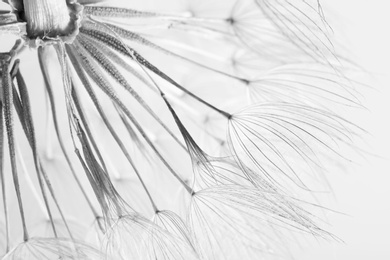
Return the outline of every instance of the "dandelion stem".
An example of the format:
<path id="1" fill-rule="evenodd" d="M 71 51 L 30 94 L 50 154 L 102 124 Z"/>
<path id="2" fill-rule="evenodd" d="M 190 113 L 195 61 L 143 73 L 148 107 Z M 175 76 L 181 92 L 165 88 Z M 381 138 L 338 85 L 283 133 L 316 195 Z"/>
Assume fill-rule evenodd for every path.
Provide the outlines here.
<path id="1" fill-rule="evenodd" d="M 129 9 L 117 7 L 103 6 L 85 6 L 84 11 L 85 14 L 90 15 L 106 17 L 121 17 L 126 18 L 133 17 L 158 17 L 162 15 L 156 14 L 158 13 L 150 12 L 138 11 L 133 9 Z"/>
<path id="2" fill-rule="evenodd" d="M 23 233 L 23 240 L 26 241 L 30 238 L 29 237 L 26 224 L 24 211 L 22 199 L 21 195 L 20 186 L 16 161 L 14 135 L 13 117 L 12 106 L 12 98 L 13 100 L 11 78 L 9 72 L 9 66 L 8 61 L 1 60 L 3 89 L 4 108 L 4 115 L 8 138 L 8 143 L 11 165 L 12 172 L 15 190 L 18 202 L 19 209 L 22 223 Z"/>
<path id="3" fill-rule="evenodd" d="M 147 135 L 141 126 L 132 114 L 127 108 L 120 100 L 114 90 L 112 89 L 107 81 L 97 67 L 91 62 L 93 62 L 81 53 L 78 53 L 79 55 L 74 54 L 74 51 L 69 47 L 68 53 L 74 67 L 80 78 L 85 78 L 86 76 L 83 71 L 84 68 L 88 74 L 94 79 L 97 84 L 101 89 L 111 100 L 117 104 L 119 108 L 123 111 L 137 129 L 141 135 L 165 166 L 178 181 L 185 187 L 187 191 L 191 194 L 193 193 L 192 189 L 187 185 L 170 165 L 164 158 Z M 78 64 L 82 64 L 82 66 Z"/>
<path id="4" fill-rule="evenodd" d="M 80 106 L 80 102 L 79 104 L 78 99 L 75 99 L 75 93 L 74 95 L 73 84 L 72 87 L 71 92 L 73 103 L 74 103 L 80 117 L 81 121 L 84 126 L 86 133 L 86 134 L 92 145 L 92 146 L 96 153 L 97 157 L 98 157 L 104 171 L 107 172 L 108 172 L 103 158 L 100 152 L 100 150 L 94 137 L 86 117 L 85 116 L 83 112 L 83 110 Z"/>
<path id="5" fill-rule="evenodd" d="M 123 87 L 130 93 L 133 97 L 163 128 L 181 147 L 185 149 L 183 145 L 166 125 L 135 90 L 133 89 L 123 76 L 108 59 L 106 59 L 103 53 L 102 53 L 94 46 L 89 42 L 84 40 L 80 37 L 79 41 L 81 44 L 95 60 L 101 64 L 104 69 Z"/>
<path id="6" fill-rule="evenodd" d="M 139 150 L 144 153 L 145 158 L 148 159 L 148 155 L 146 149 L 146 148 L 139 138 L 137 134 L 131 125 L 126 116 L 123 112 L 118 106 L 118 105 L 113 102 L 112 102 L 114 106 L 116 111 L 120 118 L 128 133 L 130 137 L 135 143 Z"/>
<path id="7" fill-rule="evenodd" d="M 13 88 L 14 92 L 14 104 L 17 109 L 18 107 L 18 114 L 20 119 L 26 136 L 30 145 L 33 154 L 36 171 L 39 182 L 40 187 L 45 204 L 48 215 L 53 228 L 53 232 L 56 238 L 57 234 L 45 191 L 44 187 L 44 183 L 42 181 L 42 177 L 44 178 L 45 182 L 53 200 L 58 210 L 68 232 L 71 239 L 73 239 L 73 236 L 68 225 L 62 210 L 55 195 L 53 188 L 46 172 L 41 161 L 37 150 L 34 125 L 32 116 L 29 96 L 27 87 L 23 78 L 18 68 L 19 61 L 15 62 L 16 72 L 16 77 L 19 89 L 21 99 L 19 101 L 15 87 Z"/>
<path id="8" fill-rule="evenodd" d="M 46 115 L 46 120 L 45 118 L 46 123 L 45 124 L 46 131 L 45 133 L 46 137 L 46 141 L 45 154 L 46 156 L 49 160 L 53 159 L 53 140 L 51 128 L 53 127 L 52 117 L 51 113 L 52 113 L 50 105 L 50 101 L 48 95 L 45 95 Z"/>
<path id="9" fill-rule="evenodd" d="M 21 172 L 25 179 L 33 195 L 33 196 L 37 202 L 41 211 L 45 216 L 46 221 L 47 220 L 51 220 L 51 217 L 47 211 L 45 204 L 42 200 L 29 174 L 25 163 L 23 159 L 19 159 L 23 157 L 19 148 L 20 148 L 16 140 L 15 142 L 16 152 L 17 156 L 17 160 L 21 167 Z M 42 182 L 42 179 L 39 181 Z"/>
<path id="10" fill-rule="evenodd" d="M 144 38 L 138 34 L 128 30 L 123 29 L 117 26 L 110 24 L 105 24 L 110 28 L 116 33 L 122 37 L 122 38 L 137 42 L 144 45 L 159 51 L 169 56 L 172 56 L 190 63 L 205 69 L 224 76 L 238 81 L 244 84 L 249 84 L 249 80 L 218 70 L 201 63 L 194 60 L 178 54 L 160 46 Z"/>
<path id="11" fill-rule="evenodd" d="M 127 151 L 123 143 L 120 138 L 115 131 L 108 119 L 104 111 L 101 107 L 97 98 L 89 82 L 84 74 L 81 70 L 78 70 L 79 76 L 82 81 L 94 104 L 103 121 L 123 153 L 134 170 L 144 189 L 152 205 L 154 212 L 158 211 L 157 207 L 138 170 L 130 156 Z M 72 94 L 77 107 L 80 107 L 79 114 L 82 113 L 82 108 L 81 110 L 79 99 L 75 90 Z M 116 105 L 116 107 L 121 113 L 121 106 Z"/>
<path id="12" fill-rule="evenodd" d="M 17 149 L 17 153 L 25 176 L 28 181 L 35 196 L 44 213 L 47 213 L 46 217 L 50 222 L 52 226 L 53 232 L 55 237 L 57 237 L 57 234 L 52 215 L 48 201 L 41 173 L 39 166 L 36 144 L 35 138 L 34 127 L 32 120 L 29 101 L 27 90 L 24 80 L 20 73 L 19 68 L 19 59 L 15 63 L 11 73 L 15 75 L 16 77 L 19 89 L 19 95 L 17 91 L 14 84 L 12 84 L 13 88 L 13 96 L 15 109 L 16 109 L 27 139 L 31 147 L 33 155 L 35 168 L 38 180 L 39 185 L 42 195 L 44 202 L 44 206 L 42 203 L 29 175 L 28 171 L 24 162 L 25 161 L 19 158 L 23 158 L 21 154 L 20 149 Z M 15 139 L 15 145 L 17 148 L 17 142 Z M 20 93 L 21 99 L 18 98 Z"/>
<path id="13" fill-rule="evenodd" d="M 161 71 L 145 59 L 139 54 L 137 52 L 133 51 L 133 53 L 137 61 L 151 71 L 157 75 L 173 85 L 199 102 L 210 108 L 225 117 L 229 119 L 231 118 L 231 114 L 228 113 L 218 108 L 201 98 L 182 86 L 172 79 L 167 75 Z"/>
<path id="14" fill-rule="evenodd" d="M 84 34 L 94 38 L 124 54 L 132 59 L 136 61 L 160 77 L 176 87 L 196 100 L 201 103 L 229 119 L 230 119 L 232 115 L 214 106 L 193 93 L 176 82 L 167 75 L 154 66 L 137 52 L 123 43 L 118 34 L 113 31 L 109 27 L 98 21 L 97 21 L 90 17 L 90 19 L 101 25 L 109 30 L 115 37 L 103 32 L 97 30 L 80 28 L 80 32 Z"/>
<path id="15" fill-rule="evenodd" d="M 98 102 L 97 98 L 94 94 L 92 88 L 88 86 L 91 97 L 94 101 L 95 106 L 104 122 L 107 128 L 110 132 L 110 133 L 115 140 L 118 145 L 135 172 L 152 205 L 154 212 L 158 211 L 157 207 L 139 172 L 135 164 L 131 158 L 119 136 L 118 136 L 103 110 Z M 73 87 L 73 90 L 72 95 L 79 113 L 82 118 L 81 114 L 84 114 L 83 109 L 80 102 L 79 103 L 79 98 L 76 90 Z"/>
<path id="16" fill-rule="evenodd" d="M 60 215 L 62 220 L 71 239 L 73 240 L 73 235 L 70 229 L 62 210 L 56 197 L 50 181 L 46 172 L 44 168 L 43 167 L 42 163 L 39 159 L 40 172 L 41 171 L 49 191 L 54 202 Z"/>
<path id="17" fill-rule="evenodd" d="M 104 216 L 110 217 L 109 215 L 114 209 L 115 216 L 118 217 L 123 216 L 124 210 L 122 206 L 123 201 L 115 189 L 109 177 L 108 173 L 103 170 L 97 161 L 92 151 L 91 147 L 83 129 L 79 122 L 79 120 L 74 113 L 74 121 L 77 135 L 81 143 L 86 163 L 86 164 L 75 146 L 75 150 L 78 155 L 97 197 L 102 208 Z M 115 207 L 112 210 L 112 204 Z"/>
<path id="18" fill-rule="evenodd" d="M 5 232 L 6 254 L 9 250 L 9 220 L 8 209 L 7 198 L 5 181 L 4 172 L 4 130 L 3 109 L 3 102 L 4 101 L 0 100 L 0 178 L 2 193 L 3 207 L 4 211 L 5 227 Z M 0 80 L 0 89 L 4 88 L 3 87 L 2 84 L 2 80 Z M 2 77 L 1 72 L 0 70 L 0 77 Z"/>
<path id="19" fill-rule="evenodd" d="M 77 175 L 73 165 L 70 159 L 68 152 L 67 152 L 60 133 L 60 130 L 57 118 L 57 111 L 51 83 L 50 81 L 48 69 L 47 69 L 45 60 L 45 48 L 39 46 L 38 51 L 38 58 L 40 66 L 41 71 L 43 76 L 46 88 L 46 94 L 49 99 L 51 107 L 52 117 L 54 124 L 55 131 L 62 153 L 64 156 L 68 166 L 70 168 L 72 175 L 83 195 L 88 205 L 92 212 L 96 220 L 99 216 L 88 196 L 86 192 Z"/>

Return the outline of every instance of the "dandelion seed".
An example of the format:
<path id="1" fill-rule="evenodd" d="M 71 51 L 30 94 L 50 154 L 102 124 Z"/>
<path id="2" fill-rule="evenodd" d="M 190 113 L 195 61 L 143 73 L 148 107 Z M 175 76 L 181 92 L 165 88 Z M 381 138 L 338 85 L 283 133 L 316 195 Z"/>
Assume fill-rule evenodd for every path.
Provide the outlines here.
<path id="1" fill-rule="evenodd" d="M 64 239 L 42 238 L 33 238 L 21 244 L 14 248 L 7 254 L 2 259 L 6 259 L 50 259 L 104 259 L 104 256 L 97 250 L 81 242 L 77 243 L 74 241 Z"/>
<path id="2" fill-rule="evenodd" d="M 238 259 L 283 259 L 290 254 L 288 246 L 294 236 L 307 234 L 325 239 L 336 239 L 320 225 L 310 209 L 312 205 L 297 197 L 300 191 L 310 192 L 317 181 L 325 178 L 330 161 L 349 162 L 342 152 L 344 147 L 354 149 L 354 137 L 364 131 L 339 115 L 336 107 L 361 107 L 353 80 L 347 77 L 329 34 L 330 29 L 319 1 L 253 0 L 184 2 L 184 11 L 162 11 L 157 8 L 135 8 L 136 2 L 121 6 L 109 0 L 9 0 L 5 11 L 0 10 L 0 38 L 10 34 L 18 38 L 12 49 L 0 54 L 0 177 L 2 194 L 0 254 L 5 259 Z M 37 68 L 44 84 L 29 78 L 25 62 L 28 48 L 37 55 Z M 31 211 L 32 206 L 41 209 L 39 213 Z M 39 107 L 46 101 L 46 108 Z"/>
<path id="3" fill-rule="evenodd" d="M 239 164 L 246 165 L 253 169 L 257 168 L 259 173 L 263 173 L 265 177 L 272 183 L 278 183 L 278 177 L 289 179 L 302 188 L 306 188 L 302 179 L 306 173 L 312 173 L 323 168 L 319 157 L 323 154 L 332 154 L 342 157 L 337 151 L 339 145 L 349 143 L 354 126 L 336 115 L 326 111 L 301 105 L 275 102 L 274 103 L 257 105 L 247 108 L 233 116 L 229 124 L 229 145 Z"/>
<path id="4" fill-rule="evenodd" d="M 177 214 L 171 211 L 165 210 L 163 211 L 158 211 L 156 214 L 155 219 L 155 223 L 166 230 L 175 235 L 183 241 L 187 243 L 189 245 L 186 245 L 192 249 L 194 254 L 197 254 L 198 250 L 198 246 L 196 241 L 193 237 L 185 223 Z"/>
<path id="5" fill-rule="evenodd" d="M 274 192 L 239 186 L 231 185 L 226 185 L 218 187 L 205 189 L 200 191 L 195 194 L 188 221 L 191 228 L 201 248 L 201 252 L 206 258 L 217 259 L 234 259 L 241 256 L 248 257 L 248 259 L 254 258 L 259 254 L 271 259 L 279 257 L 287 250 L 283 247 L 275 229 L 281 232 L 280 225 L 276 222 L 281 220 L 281 225 L 288 227 L 288 222 L 295 222 L 294 218 L 299 218 L 299 209 L 292 205 L 285 204 L 284 199 Z M 294 228 L 304 229 L 308 228 L 307 231 L 312 228 L 316 231 L 317 227 L 311 226 L 310 220 L 301 219 L 301 228 L 293 224 Z M 284 237 L 288 237 L 288 233 L 284 233 Z"/>
<path id="6" fill-rule="evenodd" d="M 121 259 L 132 258 L 137 259 L 181 259 L 185 258 L 192 259 L 197 259 L 194 251 L 187 243 L 180 238 L 157 226 L 140 216 L 134 215 L 129 215 L 117 220 L 105 235 L 103 243 L 103 248 L 107 249 L 112 255 L 117 256 Z"/>

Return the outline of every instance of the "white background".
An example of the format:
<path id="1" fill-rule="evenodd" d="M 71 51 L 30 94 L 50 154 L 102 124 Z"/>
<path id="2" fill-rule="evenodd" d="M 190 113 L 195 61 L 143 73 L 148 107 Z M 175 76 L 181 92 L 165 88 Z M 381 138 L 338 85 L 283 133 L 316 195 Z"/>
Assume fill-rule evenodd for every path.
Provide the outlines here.
<path id="1" fill-rule="evenodd" d="M 362 89 L 361 91 L 364 96 L 363 102 L 369 111 L 365 113 L 351 115 L 362 126 L 370 132 L 371 137 L 367 139 L 367 148 L 379 157 L 366 156 L 367 161 L 362 161 L 360 166 L 355 167 L 355 171 L 330 177 L 335 194 L 335 198 L 332 203 L 334 207 L 350 216 L 333 215 L 328 218 L 333 227 L 332 231 L 345 242 L 344 243 L 316 241 L 305 247 L 296 255 L 296 259 L 307 260 L 369 260 L 390 260 L 390 120 L 390 2 L 386 0 L 329 0 L 325 2 L 333 9 L 339 22 L 333 25 L 336 36 L 343 39 L 354 60 L 370 72 L 371 77 L 369 82 L 372 90 Z"/>

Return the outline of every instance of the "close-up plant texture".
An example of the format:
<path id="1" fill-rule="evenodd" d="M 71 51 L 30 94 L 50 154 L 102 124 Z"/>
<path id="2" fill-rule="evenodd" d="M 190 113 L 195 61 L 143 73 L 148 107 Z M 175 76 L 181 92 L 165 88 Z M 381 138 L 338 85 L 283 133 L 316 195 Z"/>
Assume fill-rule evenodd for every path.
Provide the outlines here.
<path id="1" fill-rule="evenodd" d="M 340 53 L 332 38 L 333 31 L 319 0 L 191 0 L 173 1 L 31 0 L 3 0 L 0 11 L 0 42 L 12 40 L 12 44 L 0 54 L 0 181 L 1 185 L 0 252 L 2 259 L 283 259 L 294 259 L 289 247 L 305 236 L 338 243 L 338 236 L 329 231 L 325 215 L 332 210 L 320 205 L 316 194 L 332 190 L 326 176 L 329 171 L 348 166 L 350 151 L 357 150 L 354 139 L 364 131 L 342 115 L 341 111 L 361 107 L 355 81 L 347 74 L 356 67 Z M 28 73 L 32 66 L 40 73 Z"/>

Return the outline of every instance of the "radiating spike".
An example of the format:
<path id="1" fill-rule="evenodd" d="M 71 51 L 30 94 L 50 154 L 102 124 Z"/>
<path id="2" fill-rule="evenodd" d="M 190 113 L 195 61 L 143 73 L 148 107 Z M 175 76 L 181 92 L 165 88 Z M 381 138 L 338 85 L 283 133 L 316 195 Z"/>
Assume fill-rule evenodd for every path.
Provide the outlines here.
<path id="1" fill-rule="evenodd" d="M 3 109 L 3 100 L 0 100 L 0 178 L 2 194 L 3 208 L 4 212 L 5 228 L 5 247 L 6 253 L 8 252 L 9 248 L 10 237 L 9 230 L 9 218 L 8 209 L 7 196 L 4 172 L 4 130 Z M 2 78 L 2 73 L 0 70 L 0 89 L 3 89 Z"/>
<path id="2" fill-rule="evenodd" d="M 136 60 L 139 64 L 145 67 L 157 75 L 173 85 L 193 98 L 203 104 L 222 115 L 227 118 L 229 118 L 232 116 L 230 114 L 212 105 L 179 84 L 148 61 L 142 56 L 130 47 L 123 45 L 121 41 L 110 35 L 106 33 L 95 30 L 88 30 L 81 28 L 80 32 L 90 36 L 104 43 L 119 52 L 131 58 Z"/>
<path id="3" fill-rule="evenodd" d="M 68 166 L 70 168 L 72 175 L 81 191 L 85 199 L 95 218 L 99 217 L 89 198 L 76 173 L 72 162 L 66 149 L 62 138 L 60 132 L 60 128 L 58 122 L 57 114 L 57 110 L 52 88 L 48 72 L 47 63 L 45 62 L 47 57 L 45 55 L 45 48 L 41 46 L 38 50 L 38 59 L 43 77 L 44 79 L 46 92 L 50 102 L 52 118 L 53 118 L 54 126 L 58 142 L 59 142 L 62 153 L 64 156 Z"/>
<path id="4" fill-rule="evenodd" d="M 93 78 L 95 82 L 105 93 L 112 101 L 116 103 L 131 121 L 148 144 L 171 173 L 185 188 L 191 195 L 192 189 L 186 184 L 161 154 L 157 149 L 153 143 L 148 137 L 144 131 L 142 127 L 137 121 L 132 114 L 120 100 L 115 92 L 99 70 L 89 59 L 81 54 L 77 56 L 73 53 L 72 49 L 68 47 L 68 53 L 73 65 L 81 78 L 84 76 L 79 73 L 84 68 L 89 75 Z M 82 67 L 78 64 L 81 63 Z"/>
<path id="5" fill-rule="evenodd" d="M 108 173 L 104 171 L 102 167 L 100 166 L 93 153 L 91 147 L 83 129 L 82 128 L 77 119 L 75 119 L 76 127 L 77 134 L 82 145 L 82 149 L 84 156 L 85 164 L 76 148 L 76 152 L 80 159 L 93 188 L 98 198 L 103 211 L 104 216 L 106 216 L 106 221 L 113 217 L 116 218 L 124 215 L 125 213 L 124 202 L 114 187 L 109 177 Z"/>
<path id="6" fill-rule="evenodd" d="M 84 13 L 87 15 L 91 15 L 103 17 L 120 18 L 131 18 L 146 17 L 146 18 L 159 16 L 157 13 L 147 12 L 138 11 L 133 9 L 121 8 L 117 7 L 99 6 L 85 6 L 84 9 Z"/>
<path id="7" fill-rule="evenodd" d="M 152 205 L 153 209 L 154 212 L 158 211 L 157 207 L 155 203 L 140 174 L 136 166 L 131 157 L 127 151 L 125 146 L 107 118 L 107 117 L 97 102 L 98 108 L 97 106 L 98 111 L 110 133 L 113 137 L 128 161 L 135 172 L 143 187 Z M 72 94 L 77 107 L 81 118 L 85 117 L 84 114 L 83 109 L 81 108 L 78 96 L 75 90 L 74 89 Z"/>
<path id="8" fill-rule="evenodd" d="M 19 104 L 17 107 L 23 111 L 18 113 L 19 115 L 23 115 L 20 119 L 24 129 L 32 151 L 33 153 L 34 162 L 39 183 L 43 198 L 44 198 L 45 205 L 50 221 L 51 221 L 53 230 L 55 237 L 57 237 L 57 234 L 51 212 L 46 195 L 44 185 L 42 181 L 42 176 L 45 181 L 48 189 L 53 199 L 62 219 L 69 234 L 72 239 L 73 236 L 68 225 L 64 214 L 62 210 L 56 197 L 55 193 L 48 176 L 44 168 L 37 150 L 36 143 L 34 125 L 31 110 L 28 91 L 27 87 L 21 74 L 19 70 L 17 70 L 16 75 L 17 80 L 21 99 L 19 102 L 15 102 L 15 104 Z M 14 94 L 14 99 L 16 96 Z M 16 91 L 13 92 L 16 94 Z"/>
<path id="9" fill-rule="evenodd" d="M 8 61 L 1 60 L 2 76 L 2 80 L 4 109 L 4 113 L 5 123 L 7 131 L 9 152 L 10 156 L 11 166 L 13 178 L 15 190 L 17 197 L 20 214 L 21 220 L 22 220 L 23 236 L 24 241 L 28 241 L 29 237 L 26 224 L 24 209 L 22 200 L 16 160 L 14 137 L 14 119 L 12 109 L 13 100 L 11 76 L 9 74 L 9 68 Z"/>
<path id="10" fill-rule="evenodd" d="M 99 51 L 96 47 L 86 41 L 80 40 L 80 42 L 83 46 L 94 59 L 100 64 L 102 68 L 130 93 L 145 110 L 156 120 L 181 147 L 185 149 L 182 143 L 178 140 L 176 136 L 159 117 L 150 107 L 138 93 L 133 89 L 125 78 L 107 58 L 105 58 L 105 55 Z"/>

